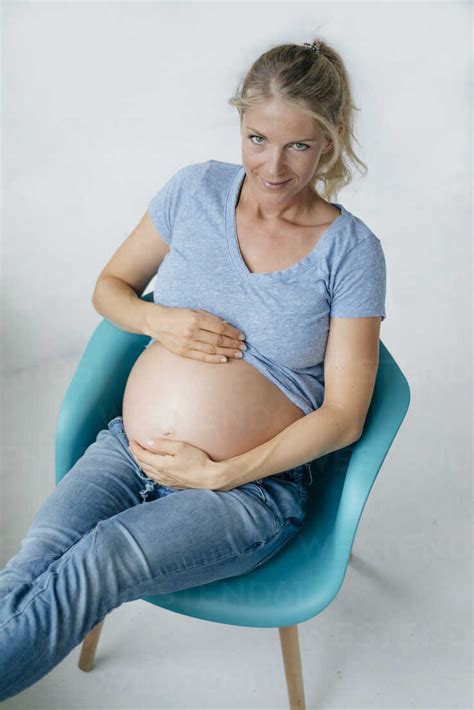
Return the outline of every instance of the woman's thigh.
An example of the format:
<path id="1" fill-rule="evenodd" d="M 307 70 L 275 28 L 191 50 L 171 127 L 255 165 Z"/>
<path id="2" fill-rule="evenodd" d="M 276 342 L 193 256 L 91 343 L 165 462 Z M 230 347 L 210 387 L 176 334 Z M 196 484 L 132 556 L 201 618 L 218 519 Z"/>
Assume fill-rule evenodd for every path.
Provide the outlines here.
<path id="1" fill-rule="evenodd" d="M 303 490 L 304 484 L 297 481 L 272 478 L 262 484 L 251 482 L 228 491 L 204 489 L 176 489 L 165 493 L 157 487 L 144 505 L 127 510 L 98 524 L 95 532 L 94 553 L 100 559 L 110 561 L 115 552 L 120 558 L 120 565 L 116 568 L 125 571 L 123 579 L 116 580 L 118 597 L 114 603 L 120 603 L 147 595 L 173 592 L 248 572 L 266 561 L 285 545 L 301 529 L 306 512 L 307 495 Z"/>

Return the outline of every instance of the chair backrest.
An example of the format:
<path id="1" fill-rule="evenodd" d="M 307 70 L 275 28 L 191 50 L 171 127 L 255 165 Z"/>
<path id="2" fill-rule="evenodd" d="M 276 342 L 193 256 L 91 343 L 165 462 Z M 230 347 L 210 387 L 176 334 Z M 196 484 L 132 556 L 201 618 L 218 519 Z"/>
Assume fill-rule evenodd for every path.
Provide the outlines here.
<path id="1" fill-rule="evenodd" d="M 353 541 L 365 504 L 382 464 L 408 410 L 410 399 L 410 390 L 406 378 L 385 345 L 379 341 L 379 363 L 373 395 L 362 435 L 357 441 L 348 446 L 325 455 L 311 462 L 313 482 L 309 504 L 313 514 L 308 515 L 308 534 L 311 539 L 324 541 L 324 545 L 333 546 L 331 554 L 344 557 L 350 553 Z"/>

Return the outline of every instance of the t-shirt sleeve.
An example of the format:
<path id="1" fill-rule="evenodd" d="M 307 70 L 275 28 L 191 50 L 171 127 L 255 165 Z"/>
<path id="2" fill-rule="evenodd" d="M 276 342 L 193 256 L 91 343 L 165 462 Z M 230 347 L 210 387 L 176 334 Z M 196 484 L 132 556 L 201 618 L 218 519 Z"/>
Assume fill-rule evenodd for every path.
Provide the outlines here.
<path id="1" fill-rule="evenodd" d="M 334 276 L 331 299 L 330 316 L 339 317 L 358 317 L 381 316 L 383 321 L 386 316 L 385 308 L 386 286 L 386 261 L 380 240 L 376 237 L 368 237 L 347 252 L 338 267 Z"/>
<path id="2" fill-rule="evenodd" d="M 170 245 L 172 241 L 173 228 L 178 212 L 182 207 L 184 200 L 187 196 L 193 165 L 187 165 L 176 172 L 152 198 L 148 205 L 148 212 L 154 224 L 160 235 Z"/>

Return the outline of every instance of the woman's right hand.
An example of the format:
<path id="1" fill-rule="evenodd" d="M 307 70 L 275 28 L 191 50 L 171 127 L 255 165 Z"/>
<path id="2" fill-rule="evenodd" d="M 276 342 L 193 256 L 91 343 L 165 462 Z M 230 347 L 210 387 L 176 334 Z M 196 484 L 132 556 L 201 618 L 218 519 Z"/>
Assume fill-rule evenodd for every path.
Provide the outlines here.
<path id="1" fill-rule="evenodd" d="M 205 310 L 186 308 L 155 306 L 155 309 L 149 309 L 146 316 L 147 330 L 146 334 L 158 341 L 170 351 L 181 356 L 206 362 L 226 362 L 228 357 L 234 358 L 236 353 L 242 352 L 243 340 L 239 339 L 240 331 L 219 317 Z M 222 360 L 223 355 L 226 359 Z"/>

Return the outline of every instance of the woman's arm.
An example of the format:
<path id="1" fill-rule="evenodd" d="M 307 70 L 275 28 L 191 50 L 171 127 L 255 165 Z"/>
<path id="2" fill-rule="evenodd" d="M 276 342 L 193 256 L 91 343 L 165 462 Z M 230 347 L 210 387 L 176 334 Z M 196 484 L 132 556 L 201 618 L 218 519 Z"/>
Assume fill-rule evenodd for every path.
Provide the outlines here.
<path id="1" fill-rule="evenodd" d="M 128 332 L 147 335 L 146 314 L 152 309 L 165 309 L 165 307 L 142 299 L 128 283 L 118 277 L 106 275 L 99 278 L 94 291 L 92 302 L 97 312 L 118 327 Z"/>
<path id="2" fill-rule="evenodd" d="M 157 230 L 147 210 L 138 224 L 116 251 L 99 274 L 92 298 L 92 304 L 101 315 L 125 331 L 140 334 L 147 334 L 146 329 L 145 314 L 151 311 L 156 319 L 156 310 L 163 307 L 148 301 L 143 301 L 140 296 L 158 271 L 170 247 Z"/>

